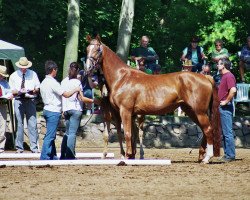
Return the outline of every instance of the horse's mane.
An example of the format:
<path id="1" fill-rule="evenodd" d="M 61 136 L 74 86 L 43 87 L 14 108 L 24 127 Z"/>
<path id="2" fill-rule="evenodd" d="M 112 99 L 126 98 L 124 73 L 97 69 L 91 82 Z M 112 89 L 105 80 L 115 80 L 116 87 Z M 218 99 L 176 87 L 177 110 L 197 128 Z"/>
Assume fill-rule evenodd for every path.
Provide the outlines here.
<path id="1" fill-rule="evenodd" d="M 104 47 L 103 48 L 104 52 L 108 54 L 110 55 L 108 56 L 111 56 L 112 63 L 113 62 L 117 64 L 123 66 L 121 67 L 125 67 L 129 68 L 129 66 L 124 63 L 124 61 L 113 51 L 107 46 L 103 43 L 100 44 Z"/>

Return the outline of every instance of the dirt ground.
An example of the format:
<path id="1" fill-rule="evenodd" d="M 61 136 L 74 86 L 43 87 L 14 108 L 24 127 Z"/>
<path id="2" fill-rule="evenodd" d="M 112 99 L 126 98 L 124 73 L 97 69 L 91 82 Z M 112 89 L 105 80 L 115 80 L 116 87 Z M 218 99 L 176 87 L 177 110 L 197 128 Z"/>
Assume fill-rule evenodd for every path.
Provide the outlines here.
<path id="1" fill-rule="evenodd" d="M 141 199 L 145 200 L 158 199 L 169 199 L 173 200 L 178 199 L 228 199 L 226 200 L 235 199 L 245 200 L 250 199 L 250 149 L 237 149 L 237 161 L 224 164 L 218 162 L 217 158 L 213 158 L 212 163 L 207 165 L 197 164 L 198 149 L 193 149 L 190 155 L 191 148 L 185 148 L 183 149 L 145 149 L 145 158 L 166 159 L 171 159 L 172 164 L 168 166 L 69 166 L 35 167 L 4 167 L 0 168 L 0 199 L 65 199 L 82 199 L 86 200 L 93 199 Z M 87 144 L 78 141 L 76 152 L 102 152 L 102 148 Z M 119 158 L 119 151 L 118 144 L 115 143 L 110 145 L 109 152 L 115 153 L 115 158 Z"/>

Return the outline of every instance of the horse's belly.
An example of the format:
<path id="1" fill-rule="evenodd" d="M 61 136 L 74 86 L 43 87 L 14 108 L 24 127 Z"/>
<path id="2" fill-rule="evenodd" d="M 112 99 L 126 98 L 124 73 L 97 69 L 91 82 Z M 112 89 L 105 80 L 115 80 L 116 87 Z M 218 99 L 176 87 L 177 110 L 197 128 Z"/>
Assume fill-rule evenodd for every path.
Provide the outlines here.
<path id="1" fill-rule="evenodd" d="M 172 112 L 180 105 L 175 104 L 163 105 L 150 104 L 152 105 L 141 106 L 143 107 L 137 106 L 139 107 L 135 106 L 134 111 L 134 113 L 138 114 L 147 115 L 151 115 L 149 114 L 156 115 L 161 115 Z"/>

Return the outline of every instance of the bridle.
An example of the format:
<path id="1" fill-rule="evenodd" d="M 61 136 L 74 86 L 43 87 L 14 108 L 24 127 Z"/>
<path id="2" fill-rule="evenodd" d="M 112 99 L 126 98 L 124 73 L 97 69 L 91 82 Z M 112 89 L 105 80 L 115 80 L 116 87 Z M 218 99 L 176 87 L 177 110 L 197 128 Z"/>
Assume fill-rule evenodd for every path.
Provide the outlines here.
<path id="1" fill-rule="evenodd" d="M 89 66 L 87 70 L 89 73 L 96 69 L 98 69 L 100 67 L 101 57 L 102 59 L 102 55 L 103 49 L 102 51 L 102 46 L 99 42 L 98 44 L 94 43 L 90 43 L 89 46 L 93 45 L 95 49 L 96 45 L 97 47 L 96 52 L 97 50 L 97 55 L 95 57 L 90 55 L 91 56 L 87 55 L 87 60 L 89 60 L 90 64 L 89 62 Z"/>

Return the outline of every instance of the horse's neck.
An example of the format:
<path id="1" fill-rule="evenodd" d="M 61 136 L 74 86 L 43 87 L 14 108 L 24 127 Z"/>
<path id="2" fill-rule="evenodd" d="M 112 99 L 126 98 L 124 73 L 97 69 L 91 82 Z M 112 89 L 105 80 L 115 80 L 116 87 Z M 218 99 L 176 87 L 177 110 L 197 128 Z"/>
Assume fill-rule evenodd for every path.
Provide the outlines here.
<path id="1" fill-rule="evenodd" d="M 106 46 L 104 46 L 103 51 L 103 65 L 102 67 L 103 73 L 110 89 L 111 90 L 115 83 L 121 78 L 123 72 L 124 74 L 128 70 L 124 70 L 122 73 L 121 68 L 122 69 L 128 69 L 128 67 L 115 53 Z"/>

